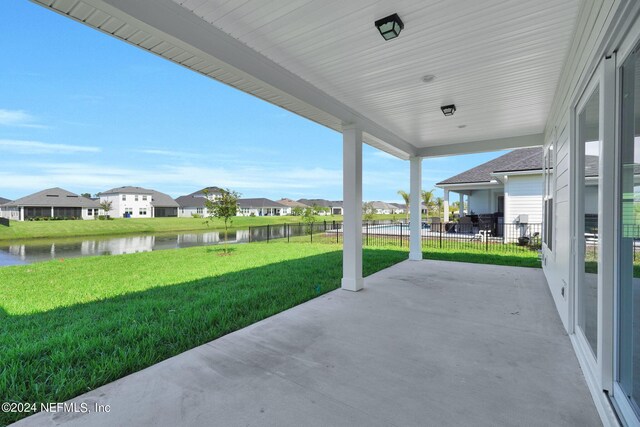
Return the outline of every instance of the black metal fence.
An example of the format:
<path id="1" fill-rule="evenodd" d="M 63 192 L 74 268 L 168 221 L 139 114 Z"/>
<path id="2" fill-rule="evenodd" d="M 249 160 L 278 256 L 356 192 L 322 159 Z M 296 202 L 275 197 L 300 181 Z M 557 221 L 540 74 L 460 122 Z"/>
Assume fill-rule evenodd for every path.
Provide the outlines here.
<path id="1" fill-rule="evenodd" d="M 5 226 L 9 227 L 10 225 L 10 220 L 6 218 L 0 218 L 0 224 L 1 226 Z"/>
<path id="2" fill-rule="evenodd" d="M 422 248 L 441 249 L 474 250 L 490 252 L 512 252 L 538 250 L 541 246 L 542 225 L 538 223 L 534 224 L 501 224 L 443 223 L 428 224 L 424 221 L 421 225 Z M 249 242 L 283 240 L 290 241 L 307 241 L 339 244 L 343 242 L 342 222 L 334 221 L 324 221 L 320 222 L 249 227 Z M 405 222 L 387 221 L 363 222 L 362 237 L 364 246 L 390 246 L 407 247 L 409 243 L 409 224 Z"/>

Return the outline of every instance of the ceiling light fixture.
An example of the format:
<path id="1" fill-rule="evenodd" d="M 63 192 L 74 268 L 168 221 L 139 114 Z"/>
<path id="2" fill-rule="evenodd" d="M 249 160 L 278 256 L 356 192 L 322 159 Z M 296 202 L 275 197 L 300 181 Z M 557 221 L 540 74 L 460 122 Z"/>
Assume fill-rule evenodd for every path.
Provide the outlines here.
<path id="1" fill-rule="evenodd" d="M 450 104 L 452 105 L 441 106 L 441 109 L 444 115 L 447 116 L 451 116 L 455 113 L 456 109 L 456 107 L 454 104 Z"/>
<path id="2" fill-rule="evenodd" d="M 381 19 L 375 21 L 375 25 L 384 39 L 389 40 L 396 38 L 404 27 L 403 23 L 399 16 L 395 13 L 391 15 Z"/>
<path id="3" fill-rule="evenodd" d="M 425 83 L 429 83 L 433 81 L 435 79 L 435 75 L 429 74 L 428 75 L 424 75 L 422 78 L 422 81 Z"/>
<path id="4" fill-rule="evenodd" d="M 462 129 L 467 127 L 467 125 L 463 124 L 462 125 L 458 125 L 458 128 Z"/>

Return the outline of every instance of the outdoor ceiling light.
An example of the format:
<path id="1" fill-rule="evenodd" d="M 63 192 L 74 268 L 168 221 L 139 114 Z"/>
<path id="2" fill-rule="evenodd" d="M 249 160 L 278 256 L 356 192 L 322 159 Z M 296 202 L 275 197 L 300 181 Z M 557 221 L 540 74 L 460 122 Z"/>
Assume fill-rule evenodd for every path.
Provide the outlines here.
<path id="1" fill-rule="evenodd" d="M 402 21 L 396 13 L 381 19 L 375 21 L 375 25 L 384 39 L 389 40 L 396 38 L 404 27 L 404 25 Z"/>
<path id="2" fill-rule="evenodd" d="M 456 109 L 456 108 L 454 104 L 450 104 L 452 105 L 441 106 L 441 109 L 444 115 L 447 116 L 451 116 L 455 113 Z"/>

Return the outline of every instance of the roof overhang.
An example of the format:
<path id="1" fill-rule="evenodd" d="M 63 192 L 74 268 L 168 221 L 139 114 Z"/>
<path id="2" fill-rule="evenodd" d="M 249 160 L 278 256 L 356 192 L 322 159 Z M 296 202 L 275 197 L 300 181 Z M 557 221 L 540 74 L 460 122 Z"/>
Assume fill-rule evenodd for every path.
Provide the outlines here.
<path id="1" fill-rule="evenodd" d="M 464 183 L 446 184 L 436 184 L 436 187 L 446 190 L 457 192 L 462 192 L 478 190 L 485 190 L 498 189 L 503 187 L 503 183 L 498 180 L 494 180 L 487 182 Z"/>
<path id="2" fill-rule="evenodd" d="M 511 4 L 484 2 L 469 3 L 467 13 L 461 15 L 445 2 L 416 0 L 395 4 L 391 2 L 346 2 L 335 8 L 319 2 L 292 3 L 285 8 L 273 1 L 257 5 L 250 2 L 220 2 L 213 0 L 32 0 L 55 11 L 164 58 L 340 132 L 346 124 L 358 126 L 366 143 L 400 158 L 441 156 L 542 145 L 542 133 L 578 14 L 578 0 L 568 0 L 562 3 L 517 1 Z M 394 9 L 406 17 L 407 27 L 396 41 L 385 43 L 373 28 L 374 16 L 382 15 Z M 315 31 L 336 14 L 344 20 L 343 8 L 349 9 L 351 20 L 340 41 L 333 32 Z M 453 118 L 443 118 L 438 106 L 448 102 L 461 105 Z M 422 74 L 435 69 L 438 77 L 431 88 L 420 81 Z M 456 37 L 441 38 L 442 26 L 458 28 Z M 330 30 L 344 29 L 345 21 L 329 20 Z M 305 55 L 299 48 L 302 43 L 318 53 Z M 287 13 L 299 13 L 300 20 L 287 19 Z"/>

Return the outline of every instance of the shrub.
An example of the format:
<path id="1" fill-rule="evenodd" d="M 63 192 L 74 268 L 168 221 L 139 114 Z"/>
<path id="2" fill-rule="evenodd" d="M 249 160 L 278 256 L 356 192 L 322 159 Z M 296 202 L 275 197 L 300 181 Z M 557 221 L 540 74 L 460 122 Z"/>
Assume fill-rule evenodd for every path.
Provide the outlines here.
<path id="1" fill-rule="evenodd" d="M 201 214 L 196 213 L 192 213 L 192 218 L 203 218 L 203 215 Z"/>

